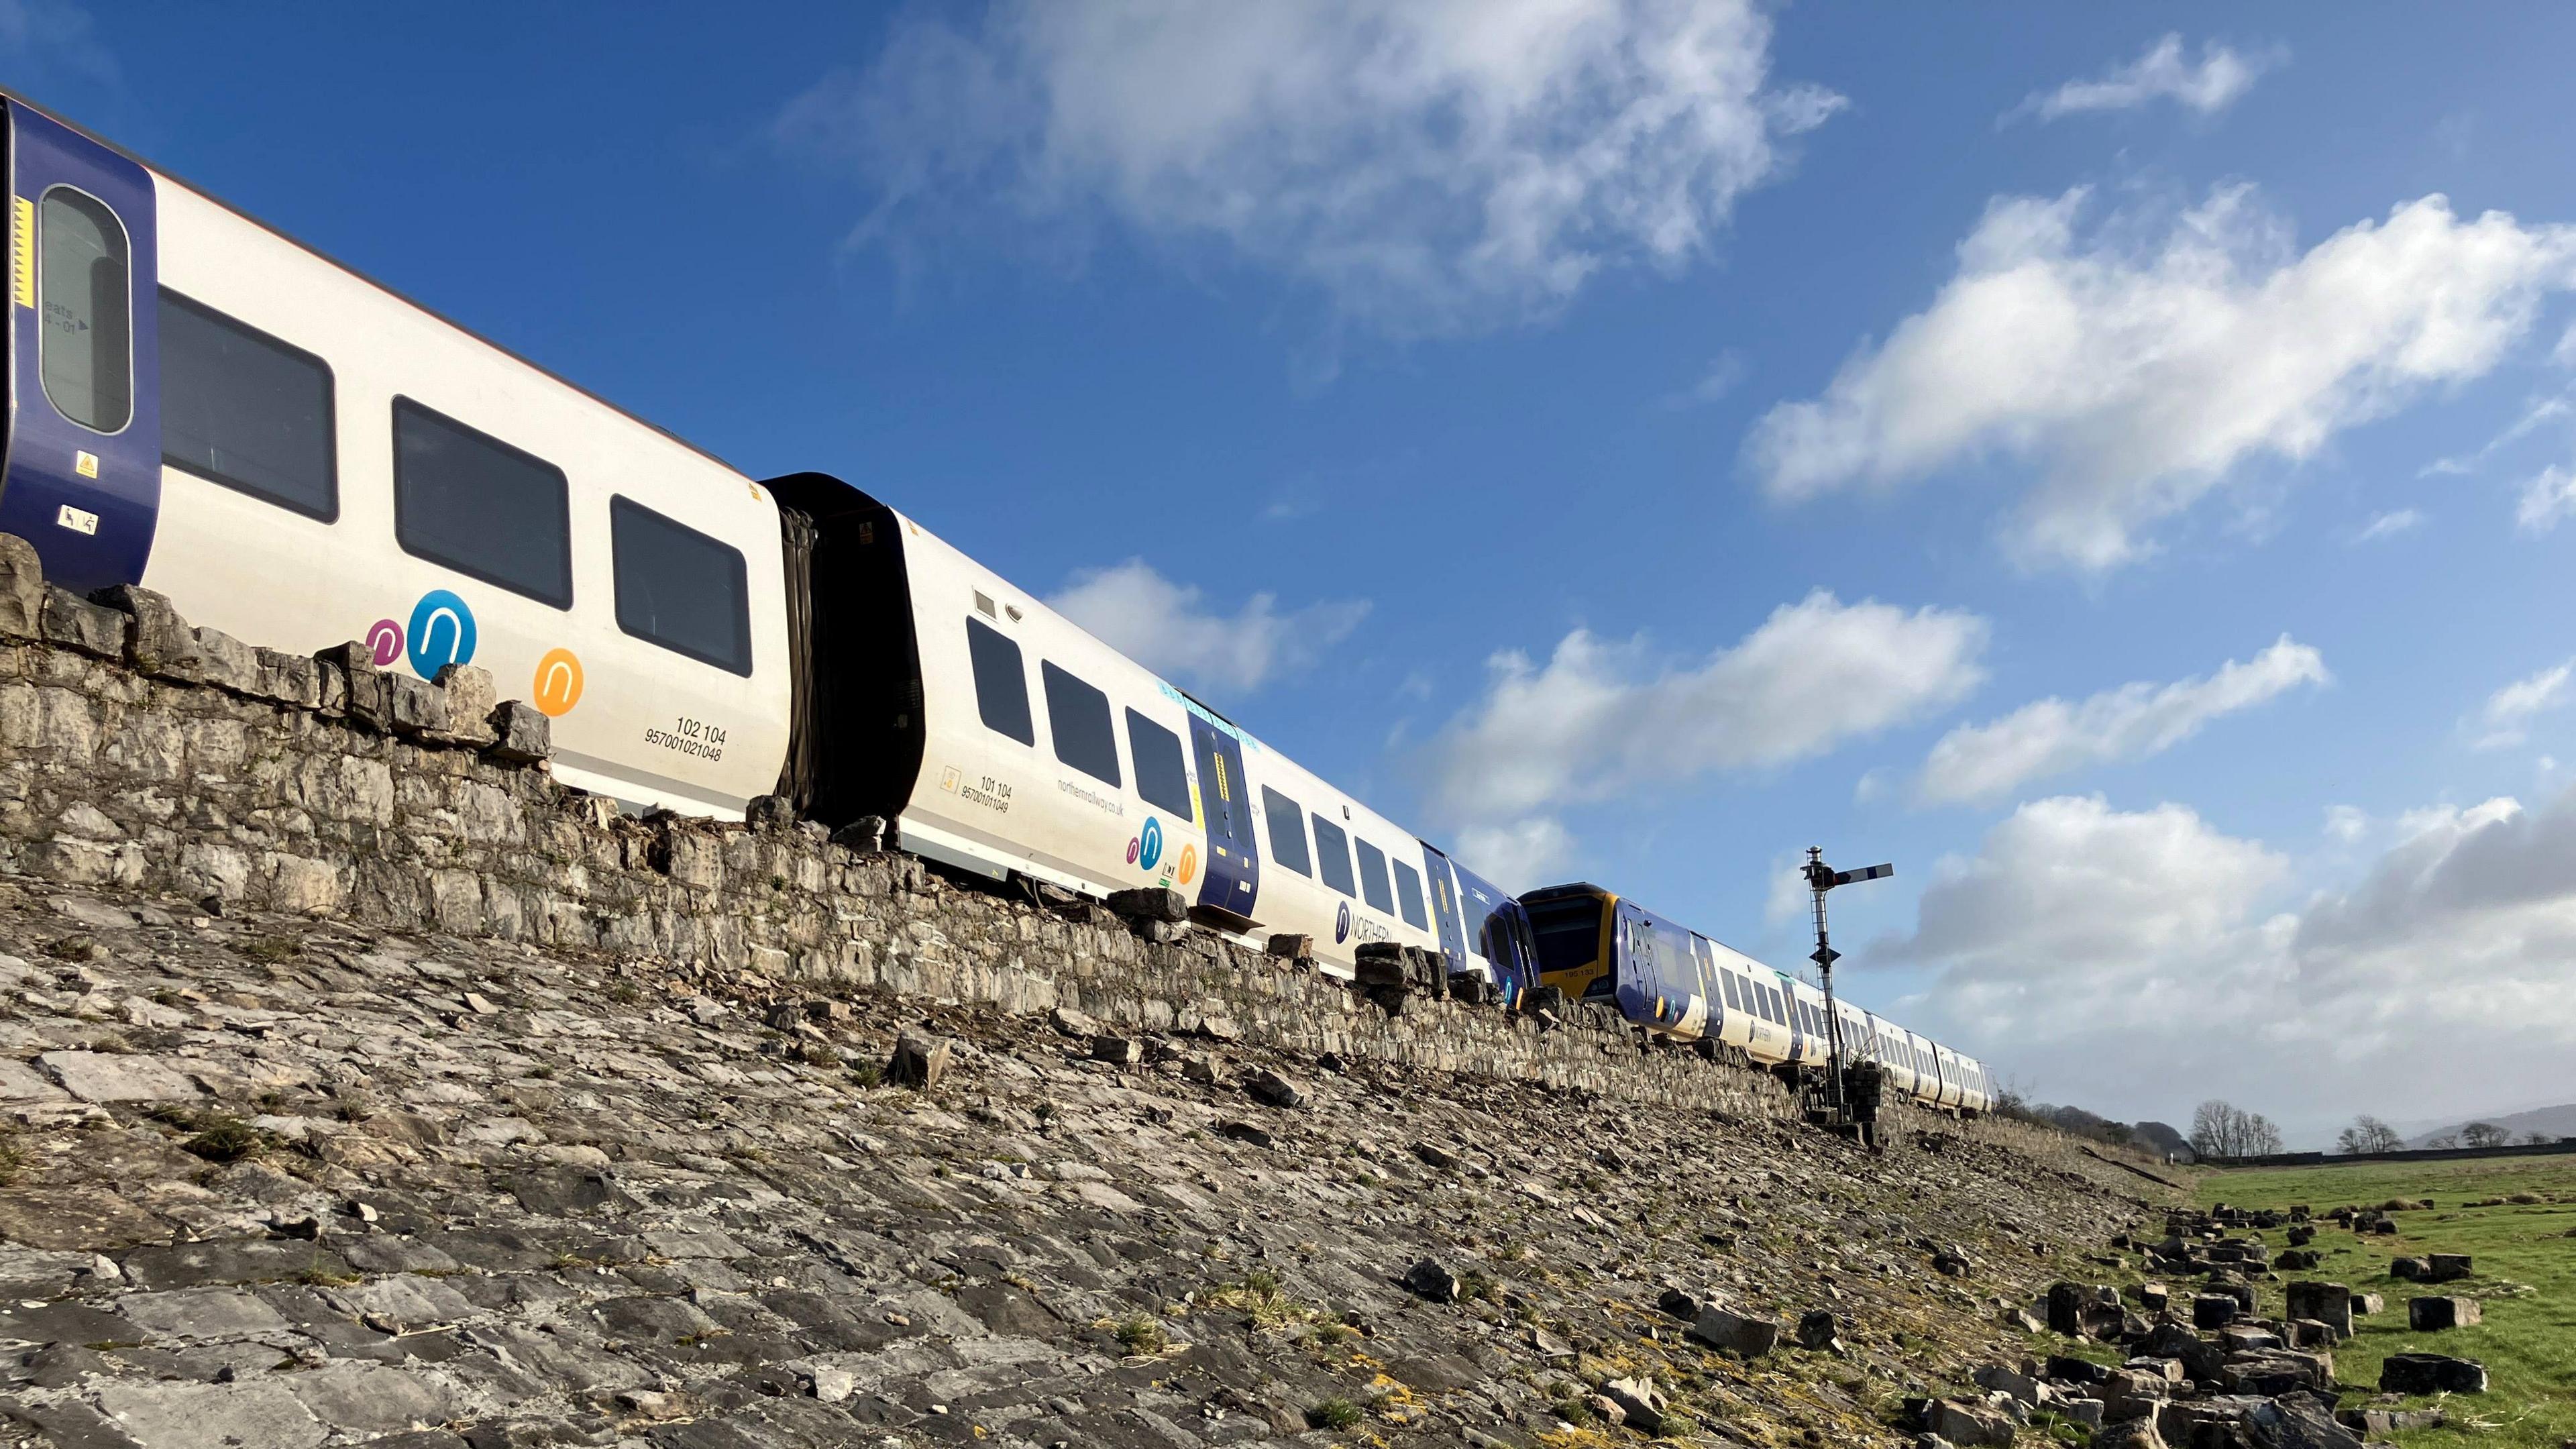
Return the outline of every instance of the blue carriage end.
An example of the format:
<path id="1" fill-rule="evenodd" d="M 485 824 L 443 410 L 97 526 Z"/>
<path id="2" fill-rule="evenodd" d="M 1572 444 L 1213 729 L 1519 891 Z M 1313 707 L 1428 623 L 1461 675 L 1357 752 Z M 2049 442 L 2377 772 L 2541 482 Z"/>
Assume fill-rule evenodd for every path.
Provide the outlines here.
<path id="1" fill-rule="evenodd" d="M 48 578 L 81 593 L 141 579 L 157 527 L 161 490 L 156 207 L 153 178 L 138 162 L 12 98 L 5 101 L 10 229 L 9 421 L 4 469 L 0 469 L 0 530 L 26 538 L 38 549 Z"/>

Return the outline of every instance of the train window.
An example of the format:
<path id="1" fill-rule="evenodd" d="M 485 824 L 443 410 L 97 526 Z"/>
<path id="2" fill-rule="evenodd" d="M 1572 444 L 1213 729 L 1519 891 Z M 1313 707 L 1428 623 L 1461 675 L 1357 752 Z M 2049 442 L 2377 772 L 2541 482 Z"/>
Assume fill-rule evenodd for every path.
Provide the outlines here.
<path id="1" fill-rule="evenodd" d="M 160 398 L 163 462 L 284 508 L 330 523 L 337 515 L 332 373 L 322 359 L 165 289 L 159 293 Z"/>
<path id="2" fill-rule="evenodd" d="M 1721 971 L 1719 975 L 1725 1003 L 1729 1009 L 1739 1011 L 1746 1010 L 1739 992 L 1736 976 L 1732 972 Z"/>
<path id="3" fill-rule="evenodd" d="M 1360 871 L 1359 877 L 1363 896 L 1369 905 L 1384 914 L 1393 914 L 1395 909 L 1388 883 L 1386 859 L 1382 852 L 1364 840 L 1355 839 Z"/>
<path id="4" fill-rule="evenodd" d="M 1400 914 L 1407 923 L 1419 929 L 1430 930 L 1420 876 L 1413 868 L 1400 861 L 1394 864 L 1395 883 Z"/>
<path id="5" fill-rule="evenodd" d="M 1129 707 L 1126 714 L 1130 753 L 1135 772 L 1137 794 L 1149 803 L 1170 811 L 1186 820 L 1194 820 L 1193 805 L 1179 736 Z"/>
<path id="6" fill-rule="evenodd" d="M 1763 988 L 1769 1010 L 1769 1017 L 1775 1024 L 1786 1027 L 1790 1024 L 1783 1008 L 1783 1000 L 1781 994 L 1776 987 L 1765 984 Z"/>
<path id="7" fill-rule="evenodd" d="M 62 417 L 97 432 L 113 434 L 126 428 L 133 414 L 130 260 L 126 232 L 113 211 L 97 199 L 69 187 L 56 186 L 43 193 L 37 265 L 41 288 L 40 370 L 45 394 Z"/>
<path id="8" fill-rule="evenodd" d="M 558 608 L 569 608 L 572 600 L 567 479 L 556 466 L 405 398 L 394 399 L 396 538 L 406 552 Z"/>
<path id="9" fill-rule="evenodd" d="M 1027 745 L 1034 745 L 1034 731 L 1021 650 L 1016 642 L 971 616 L 965 621 L 981 720 L 988 728 Z"/>
<path id="10" fill-rule="evenodd" d="M 1056 758 L 1114 787 L 1122 783 L 1109 704 L 1105 693 L 1050 661 L 1042 661 L 1041 670 Z"/>
<path id="11" fill-rule="evenodd" d="M 1266 786 L 1262 790 L 1264 811 L 1267 817 L 1270 847 L 1273 862 L 1297 874 L 1311 877 L 1314 867 L 1306 844 L 1304 814 L 1298 803 Z"/>
<path id="12" fill-rule="evenodd" d="M 1582 968 L 1596 962 L 1601 954 L 1603 903 L 1598 897 L 1578 895 L 1542 901 L 1526 907 L 1543 974 Z"/>
<path id="13" fill-rule="evenodd" d="M 1318 814 L 1313 819 L 1316 858 L 1321 877 L 1327 885 L 1347 897 L 1357 895 L 1357 890 L 1352 871 L 1347 835 L 1341 828 Z"/>
<path id="14" fill-rule="evenodd" d="M 687 657 L 748 677 L 753 671 L 745 556 L 738 550 L 619 495 L 611 497 L 611 535 L 617 621 L 623 631 Z"/>

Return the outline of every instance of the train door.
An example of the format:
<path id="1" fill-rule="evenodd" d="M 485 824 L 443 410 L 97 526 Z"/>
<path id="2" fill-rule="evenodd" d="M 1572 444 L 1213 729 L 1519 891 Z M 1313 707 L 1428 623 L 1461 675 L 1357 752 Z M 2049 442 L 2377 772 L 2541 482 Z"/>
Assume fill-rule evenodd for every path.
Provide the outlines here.
<path id="1" fill-rule="evenodd" d="M 1240 743 L 1192 710 L 1190 718 L 1201 805 L 1210 857 L 1205 863 L 1197 904 L 1246 920 L 1252 919 L 1258 890 L 1259 861 L 1244 776 Z"/>
<path id="2" fill-rule="evenodd" d="M 1435 929 L 1441 951 L 1448 957 L 1448 970 L 1454 973 L 1469 970 L 1472 964 L 1457 905 L 1457 885 L 1450 863 L 1443 853 L 1422 842 L 1425 875 Z"/>
<path id="3" fill-rule="evenodd" d="M 157 240 L 152 179 L 139 164 L 19 103 L 6 104 L 10 214 L 9 436 L 4 471 L 0 471 L 0 529 L 34 542 L 50 580 L 81 593 L 141 579 L 157 523 L 161 478 L 157 332 Z"/>

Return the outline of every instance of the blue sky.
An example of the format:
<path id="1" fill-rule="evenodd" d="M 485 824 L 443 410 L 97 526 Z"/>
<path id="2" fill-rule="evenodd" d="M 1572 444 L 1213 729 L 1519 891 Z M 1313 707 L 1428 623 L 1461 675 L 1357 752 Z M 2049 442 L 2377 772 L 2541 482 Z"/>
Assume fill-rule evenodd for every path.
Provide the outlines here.
<path id="1" fill-rule="evenodd" d="M 2046 1098 L 2177 1120 L 2218 1091 L 2314 1137 L 2359 1110 L 2407 1120 L 2576 1098 L 2576 800 L 2569 799 L 2576 396 L 2576 182 L 2560 77 L 2576 14 L 2536 5 L 2425 12 L 2197 6 L 1838 10 L 1695 0 L 1200 7 L 1126 2 L 769 9 L 757 33 L 705 7 L 451 7 L 421 19 L 317 5 L 240 12 L 0 0 L 0 71 L 28 95 L 760 475 L 814 467 L 848 476 L 1202 691 L 1278 746 L 1514 884 L 1589 877 L 1785 966 L 1803 952 L 1777 874 L 1803 845 L 1900 873 L 1836 903 L 1847 991 L 1942 1033 Z M 2411 1063 L 2474 1044 L 2476 1065 L 2427 1076 Z"/>

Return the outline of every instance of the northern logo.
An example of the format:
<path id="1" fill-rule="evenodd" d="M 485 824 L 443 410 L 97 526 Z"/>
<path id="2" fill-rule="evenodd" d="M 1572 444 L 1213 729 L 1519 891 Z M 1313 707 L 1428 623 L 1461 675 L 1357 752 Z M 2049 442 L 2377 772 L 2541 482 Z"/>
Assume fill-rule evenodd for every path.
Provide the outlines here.
<path id="1" fill-rule="evenodd" d="M 439 670 L 451 664 L 461 666 L 471 663 L 477 645 L 477 628 L 471 609 L 457 594 L 446 590 L 432 590 L 421 597 L 411 615 L 408 628 L 410 665 L 422 679 L 435 680 Z"/>
<path id="2" fill-rule="evenodd" d="M 1158 817 L 1148 817 L 1144 823 L 1139 838 L 1130 842 L 1130 860 L 1142 869 L 1152 871 L 1159 863 L 1163 848 L 1163 832 Z"/>
<path id="3" fill-rule="evenodd" d="M 1347 941 L 1351 932 L 1352 916 L 1350 905 L 1345 901 L 1340 904 L 1337 913 L 1334 938 L 1337 945 Z"/>

